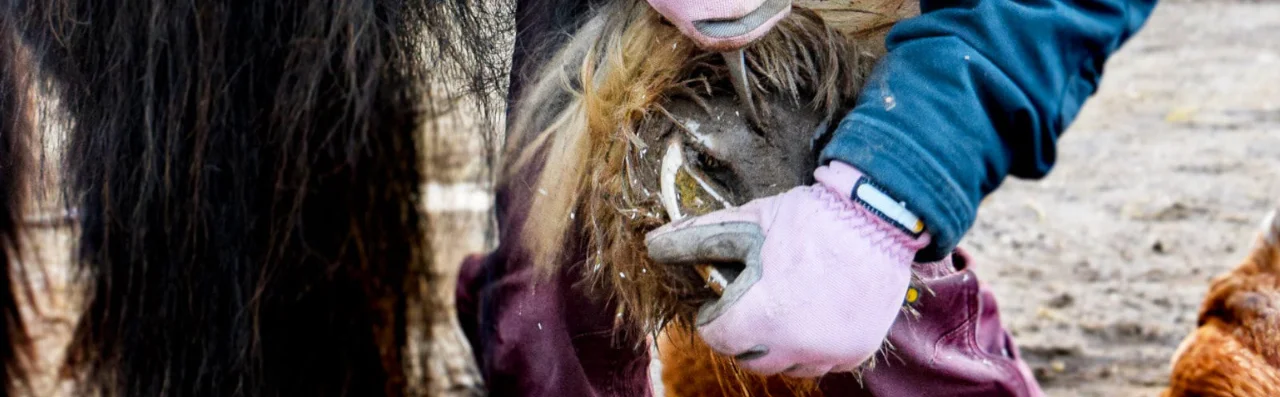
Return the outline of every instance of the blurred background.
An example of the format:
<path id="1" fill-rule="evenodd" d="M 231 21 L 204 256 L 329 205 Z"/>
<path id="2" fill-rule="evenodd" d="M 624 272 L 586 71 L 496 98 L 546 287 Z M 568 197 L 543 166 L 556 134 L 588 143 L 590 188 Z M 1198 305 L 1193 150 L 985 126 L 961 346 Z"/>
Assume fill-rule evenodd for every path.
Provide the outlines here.
<path id="1" fill-rule="evenodd" d="M 1280 3 L 1235 0 L 1163 0 L 1143 30 L 1108 62 L 1100 90 L 1060 142 L 1058 163 L 1048 178 L 1038 181 L 1011 180 L 983 203 L 976 226 L 960 246 L 973 254 L 977 274 L 996 291 L 1003 319 L 1050 396 L 1154 396 L 1167 384 L 1169 359 L 1180 340 L 1191 331 L 1210 278 L 1237 265 L 1252 246 L 1264 213 L 1280 204 Z M 464 254 L 484 252 L 496 243 L 492 232 L 490 179 L 503 111 L 480 112 L 472 101 L 504 102 L 498 98 L 465 98 L 431 106 L 440 116 L 428 133 L 434 179 L 427 185 L 438 271 L 437 288 L 444 308 L 434 327 L 436 359 L 426 371 L 436 381 L 433 395 L 463 396 L 476 394 L 480 379 L 451 314 L 455 271 Z M 69 281 L 66 263 L 68 231 L 55 202 L 32 202 L 46 221 L 33 257 L 45 266 L 28 266 L 36 287 L 55 293 L 26 305 L 46 370 L 38 386 L 42 396 L 60 394 L 49 371 L 60 358 L 76 311 L 76 285 Z M 494 20 L 495 49 L 510 51 L 511 22 Z M 56 141 L 45 146 L 53 154 Z"/>

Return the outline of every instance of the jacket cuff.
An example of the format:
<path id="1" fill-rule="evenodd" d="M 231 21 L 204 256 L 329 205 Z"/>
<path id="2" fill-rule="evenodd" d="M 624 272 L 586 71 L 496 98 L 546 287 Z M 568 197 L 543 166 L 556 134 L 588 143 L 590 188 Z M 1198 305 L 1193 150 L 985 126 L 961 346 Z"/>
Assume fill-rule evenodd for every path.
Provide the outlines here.
<path id="1" fill-rule="evenodd" d="M 917 253 L 915 260 L 922 263 L 940 260 L 952 252 L 965 232 L 971 227 L 976 216 L 976 205 L 944 168 L 904 133 L 873 119 L 844 119 L 833 139 L 821 153 L 821 165 L 836 160 L 847 163 L 865 173 L 892 197 L 903 202 L 908 210 L 920 217 L 932 238 L 930 244 Z"/>

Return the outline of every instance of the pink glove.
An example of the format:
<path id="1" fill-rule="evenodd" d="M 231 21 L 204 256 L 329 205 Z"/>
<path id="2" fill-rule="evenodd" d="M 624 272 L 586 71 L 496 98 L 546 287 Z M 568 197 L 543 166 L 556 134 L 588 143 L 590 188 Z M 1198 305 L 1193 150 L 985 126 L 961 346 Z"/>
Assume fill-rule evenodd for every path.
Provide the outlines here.
<path id="1" fill-rule="evenodd" d="M 738 49 L 761 37 L 780 20 L 790 14 L 791 0 L 648 0 L 649 4 L 658 12 L 671 22 L 684 34 L 696 42 L 702 49 L 710 51 L 728 51 Z"/>
<path id="2" fill-rule="evenodd" d="M 665 264 L 741 263 L 746 267 L 727 285 L 721 298 L 700 308 L 697 317 L 698 332 L 714 351 L 735 357 L 745 369 L 767 375 L 782 373 L 795 377 L 815 377 L 831 372 L 852 372 L 877 352 L 902 307 L 911 277 L 911 266 L 915 253 L 931 241 L 917 217 L 869 183 L 860 171 L 846 164 L 835 162 L 815 170 L 816 184 L 796 188 L 779 195 L 751 201 L 745 205 L 679 221 L 650 232 L 645 238 L 650 258 Z"/>

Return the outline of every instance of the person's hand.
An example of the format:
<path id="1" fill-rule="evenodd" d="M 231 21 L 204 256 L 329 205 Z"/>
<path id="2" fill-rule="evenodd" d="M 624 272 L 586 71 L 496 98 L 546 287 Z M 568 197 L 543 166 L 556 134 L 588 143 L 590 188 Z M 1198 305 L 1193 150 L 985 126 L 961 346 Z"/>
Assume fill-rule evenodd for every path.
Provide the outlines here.
<path id="1" fill-rule="evenodd" d="M 844 163 L 834 162 L 815 171 L 816 185 L 798 187 L 779 195 L 751 201 L 744 205 L 678 221 L 653 231 L 645 237 L 649 257 L 667 265 L 689 265 L 738 263 L 746 267 L 726 285 L 721 298 L 700 308 L 697 317 L 697 330 L 713 350 L 736 358 L 745 369 L 766 375 L 780 373 L 796 377 L 815 377 L 831 372 L 851 372 L 876 354 L 901 308 L 911 279 L 911 266 L 915 253 L 931 240 L 922 223 L 899 203 L 893 202 L 854 168 Z"/>
<path id="2" fill-rule="evenodd" d="M 723 52 L 739 49 L 767 33 L 776 23 L 789 14 L 792 0 L 647 0 L 651 6 L 673 24 L 686 36 L 692 39 L 704 50 Z"/>

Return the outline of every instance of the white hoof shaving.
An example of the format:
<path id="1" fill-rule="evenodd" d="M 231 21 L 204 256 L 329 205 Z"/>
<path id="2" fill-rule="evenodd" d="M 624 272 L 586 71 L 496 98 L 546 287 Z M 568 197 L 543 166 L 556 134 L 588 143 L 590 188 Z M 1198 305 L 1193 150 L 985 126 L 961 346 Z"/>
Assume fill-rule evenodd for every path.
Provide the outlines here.
<path id="1" fill-rule="evenodd" d="M 663 156 L 660 168 L 660 194 L 661 202 L 672 222 L 682 219 L 683 215 L 680 210 L 679 201 L 676 191 L 676 178 L 680 168 L 683 166 L 684 158 L 682 151 L 682 147 L 678 139 L 670 139 Z"/>

